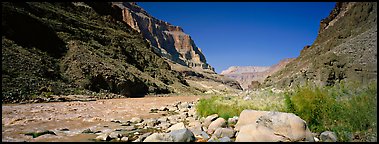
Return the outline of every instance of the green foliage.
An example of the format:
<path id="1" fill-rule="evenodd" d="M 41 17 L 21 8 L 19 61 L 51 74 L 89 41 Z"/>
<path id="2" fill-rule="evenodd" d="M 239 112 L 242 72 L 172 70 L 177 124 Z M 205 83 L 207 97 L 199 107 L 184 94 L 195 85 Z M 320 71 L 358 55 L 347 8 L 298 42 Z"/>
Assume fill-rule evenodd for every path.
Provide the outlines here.
<path id="1" fill-rule="evenodd" d="M 288 93 L 285 97 L 285 101 L 287 112 L 295 113 L 307 122 L 311 131 L 316 132 L 320 132 L 328 130 L 336 132 L 340 141 L 350 141 L 352 133 L 359 131 L 367 131 L 370 129 L 376 132 L 377 120 L 377 87 L 376 83 L 372 83 L 367 86 L 359 86 L 356 84 L 351 84 L 347 85 L 342 83 L 333 87 L 312 87 L 306 86 L 297 88 L 293 93 Z"/>
<path id="2" fill-rule="evenodd" d="M 251 100 L 243 100 L 243 98 L 235 96 L 213 96 L 207 99 L 201 98 L 196 107 L 197 113 L 201 116 L 205 117 L 209 115 L 216 114 L 225 119 L 230 118 L 234 116 L 238 116 L 243 110 L 248 109 L 260 110 L 269 111 L 285 111 L 284 104 L 284 99 L 280 95 L 282 94 L 276 94 L 273 92 L 267 91 L 261 91 L 258 93 L 250 96 Z"/>
<path id="3" fill-rule="evenodd" d="M 230 101 L 228 103 L 224 103 L 220 102 L 225 97 L 217 96 L 212 96 L 211 98 L 207 99 L 200 99 L 196 107 L 197 112 L 199 115 L 204 117 L 209 115 L 216 114 L 225 119 L 227 119 L 231 117 L 239 115 L 239 113 L 245 108 L 242 106 L 237 106 L 239 105 Z"/>

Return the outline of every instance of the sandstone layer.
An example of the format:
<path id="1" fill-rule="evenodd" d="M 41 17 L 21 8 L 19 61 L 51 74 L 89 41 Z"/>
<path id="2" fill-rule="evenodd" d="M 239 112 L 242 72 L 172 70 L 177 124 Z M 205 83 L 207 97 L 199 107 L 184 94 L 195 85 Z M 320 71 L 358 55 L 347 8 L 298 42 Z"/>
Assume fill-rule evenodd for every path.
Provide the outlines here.
<path id="1" fill-rule="evenodd" d="M 155 18 L 149 14 L 135 3 L 131 2 L 114 2 L 113 5 L 117 6 L 122 9 L 122 15 L 123 21 L 142 34 L 144 38 L 148 40 L 153 47 L 155 52 L 168 59 L 172 61 L 191 68 L 195 68 L 208 70 L 215 71 L 208 63 L 207 65 L 206 59 L 199 47 L 197 47 L 192 39 L 189 35 L 185 33 L 181 27 L 172 25 L 169 23 Z"/>

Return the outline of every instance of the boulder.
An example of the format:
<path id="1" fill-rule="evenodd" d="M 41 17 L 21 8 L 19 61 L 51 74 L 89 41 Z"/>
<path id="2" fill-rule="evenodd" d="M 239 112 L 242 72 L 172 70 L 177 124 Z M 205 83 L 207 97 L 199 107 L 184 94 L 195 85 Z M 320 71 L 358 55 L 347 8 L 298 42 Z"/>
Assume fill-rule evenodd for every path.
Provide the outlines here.
<path id="1" fill-rule="evenodd" d="M 211 137 L 204 131 L 202 131 L 198 134 L 195 134 L 194 132 L 195 137 L 199 139 L 207 140 Z"/>
<path id="2" fill-rule="evenodd" d="M 337 137 L 335 133 L 330 131 L 325 131 L 320 134 L 320 138 L 322 142 L 337 142 Z"/>
<path id="3" fill-rule="evenodd" d="M 144 121 L 142 123 L 143 126 L 154 127 L 157 123 L 158 125 L 157 119 L 151 118 L 152 119 L 147 119 Z"/>
<path id="4" fill-rule="evenodd" d="M 158 125 L 161 129 L 165 129 L 164 130 L 169 128 L 171 125 L 171 124 L 167 122 L 163 122 Z"/>
<path id="5" fill-rule="evenodd" d="M 181 129 L 172 131 L 169 133 L 173 138 L 175 143 L 176 142 L 193 142 L 195 141 L 195 137 L 193 133 L 189 130 L 185 128 L 186 129 Z"/>
<path id="6" fill-rule="evenodd" d="M 223 137 L 227 137 L 231 138 L 234 137 L 235 133 L 235 131 L 233 129 L 229 128 L 217 128 L 214 133 L 213 135 L 219 138 Z"/>
<path id="7" fill-rule="evenodd" d="M 208 127 L 211 123 L 213 121 L 219 117 L 218 114 L 215 114 L 208 116 L 204 119 L 203 124 L 203 126 Z"/>
<path id="8" fill-rule="evenodd" d="M 169 106 L 167 107 L 168 111 L 176 111 L 177 109 L 178 108 L 173 106 Z"/>
<path id="9" fill-rule="evenodd" d="M 123 136 L 119 133 L 116 132 L 112 132 L 109 134 L 109 138 L 114 139 L 116 139 L 121 137 Z"/>
<path id="10" fill-rule="evenodd" d="M 125 136 L 126 137 L 122 137 L 121 140 L 122 141 L 126 142 L 129 141 L 129 138 Z"/>
<path id="11" fill-rule="evenodd" d="M 126 126 L 122 128 L 124 129 L 123 130 L 127 131 L 131 131 L 137 129 L 133 126 Z"/>
<path id="12" fill-rule="evenodd" d="M 184 102 L 178 105 L 179 110 L 180 109 L 184 109 L 189 108 L 189 103 L 188 102 Z"/>
<path id="13" fill-rule="evenodd" d="M 196 115 L 196 109 L 194 108 L 192 108 L 188 110 L 188 115 L 192 117 L 192 116 Z"/>
<path id="14" fill-rule="evenodd" d="M 173 137 L 170 135 L 166 133 L 153 133 L 153 134 L 147 137 L 142 141 L 144 142 L 173 142 Z"/>
<path id="15" fill-rule="evenodd" d="M 187 118 L 188 117 L 188 113 L 186 112 L 182 112 L 184 113 L 181 113 L 178 115 L 179 119 L 183 119 L 182 120 Z"/>
<path id="16" fill-rule="evenodd" d="M 170 122 L 177 122 L 179 118 L 179 116 L 177 115 L 172 115 L 167 117 Z"/>
<path id="17" fill-rule="evenodd" d="M 228 124 L 236 124 L 238 120 L 235 118 L 228 118 Z"/>
<path id="18" fill-rule="evenodd" d="M 194 122 L 190 122 L 188 125 L 188 128 L 196 135 L 200 134 L 202 131 L 201 123 L 197 121 L 192 121 Z"/>
<path id="19" fill-rule="evenodd" d="M 307 127 L 306 122 L 299 117 L 291 113 L 275 112 L 268 112 L 258 118 L 255 122 L 251 122 L 250 124 L 244 125 L 240 129 L 240 131 L 236 138 L 236 142 L 271 142 L 288 141 L 292 142 L 297 141 L 309 141 L 313 142 L 314 140 L 312 134 Z M 242 113 L 239 120 L 242 120 Z"/>
<path id="20" fill-rule="evenodd" d="M 95 139 L 97 140 L 106 141 L 110 140 L 109 134 L 107 133 L 103 133 L 105 134 L 102 134 L 96 137 Z"/>
<path id="21" fill-rule="evenodd" d="M 161 123 L 169 121 L 168 120 L 168 118 L 166 117 L 161 117 L 156 120 Z"/>
<path id="22" fill-rule="evenodd" d="M 160 107 L 158 110 L 161 111 L 168 111 L 168 108 L 165 106 Z"/>
<path id="23" fill-rule="evenodd" d="M 219 139 L 218 138 L 218 142 L 231 142 L 233 141 L 229 138 L 231 137 L 223 137 Z"/>
<path id="24" fill-rule="evenodd" d="M 180 112 L 188 112 L 189 110 L 189 108 L 183 108 L 178 111 Z"/>
<path id="25" fill-rule="evenodd" d="M 268 111 L 264 111 L 248 110 L 243 110 L 240 114 L 240 115 L 238 119 L 238 121 L 235 126 L 235 130 L 238 131 L 239 131 L 239 130 L 241 126 L 253 123 L 255 123 L 258 118 L 263 115 L 268 113 Z"/>
<path id="26" fill-rule="evenodd" d="M 225 119 L 221 118 L 218 118 L 212 122 L 209 126 L 207 130 L 208 135 L 209 134 L 211 134 L 218 128 L 220 128 L 226 126 L 226 122 Z"/>
<path id="27" fill-rule="evenodd" d="M 144 120 L 138 117 L 133 117 L 130 121 L 130 122 L 135 123 L 139 123 L 143 121 Z"/>
<path id="28" fill-rule="evenodd" d="M 166 130 L 170 131 L 173 131 L 181 129 L 185 129 L 186 128 L 183 122 L 181 122 L 176 124 L 175 124 L 171 126 L 171 127 Z"/>

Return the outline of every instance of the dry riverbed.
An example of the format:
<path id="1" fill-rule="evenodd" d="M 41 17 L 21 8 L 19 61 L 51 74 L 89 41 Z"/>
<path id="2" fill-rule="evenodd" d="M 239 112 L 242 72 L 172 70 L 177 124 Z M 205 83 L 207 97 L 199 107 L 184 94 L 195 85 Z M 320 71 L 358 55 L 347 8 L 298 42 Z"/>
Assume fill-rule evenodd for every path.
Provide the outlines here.
<path id="1" fill-rule="evenodd" d="M 2 104 L 2 141 L 55 141 L 90 141 L 97 135 L 85 134 L 81 132 L 89 128 L 94 129 L 98 129 L 103 131 L 107 129 L 111 130 L 120 125 L 110 121 L 115 120 L 126 121 L 134 117 L 147 118 L 156 118 L 162 116 L 160 113 L 149 113 L 151 108 L 157 108 L 175 103 L 176 101 L 187 102 L 194 101 L 203 96 L 171 96 L 169 97 L 155 97 L 133 98 L 112 99 L 82 102 L 78 101 L 66 102 L 36 103 L 32 104 Z M 25 135 L 25 133 L 39 131 L 43 131 L 48 130 L 53 131 L 56 135 L 47 134 L 34 138 L 29 135 Z"/>

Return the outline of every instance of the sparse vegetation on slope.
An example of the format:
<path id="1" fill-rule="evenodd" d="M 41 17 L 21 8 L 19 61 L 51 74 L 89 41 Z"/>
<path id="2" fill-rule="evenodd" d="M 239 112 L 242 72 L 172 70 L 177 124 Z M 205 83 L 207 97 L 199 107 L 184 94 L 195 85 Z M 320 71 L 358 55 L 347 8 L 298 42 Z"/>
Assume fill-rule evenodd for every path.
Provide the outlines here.
<path id="1" fill-rule="evenodd" d="M 2 3 L 2 27 L 3 31 L 2 36 L 2 102 L 18 102 L 46 95 L 90 94 L 102 92 L 107 93 L 112 93 L 129 97 L 140 96 L 150 93 L 154 94 L 178 92 L 197 92 L 190 88 L 179 72 L 173 71 L 164 59 L 157 55 L 140 34 L 111 14 L 122 13 L 118 9 L 114 9 L 107 3 L 89 3 L 92 7 L 83 3 L 80 5 L 72 3 L 47 3 L 33 2 L 11 3 Z"/>

